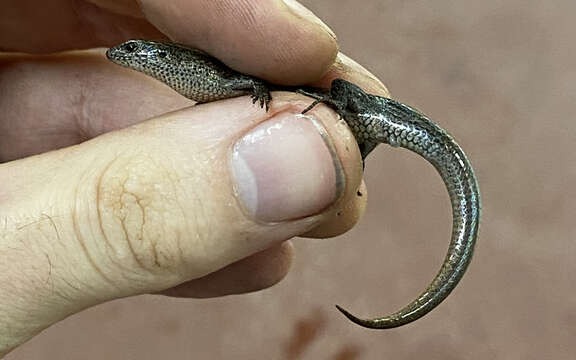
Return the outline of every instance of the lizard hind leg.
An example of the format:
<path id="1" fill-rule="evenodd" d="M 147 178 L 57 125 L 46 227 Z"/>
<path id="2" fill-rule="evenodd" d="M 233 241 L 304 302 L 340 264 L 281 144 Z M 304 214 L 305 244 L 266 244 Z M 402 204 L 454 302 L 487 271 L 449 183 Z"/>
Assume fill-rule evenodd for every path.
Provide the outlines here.
<path id="1" fill-rule="evenodd" d="M 318 98 L 306 108 L 302 112 L 303 115 L 320 103 L 323 103 L 330 107 L 339 115 L 340 119 L 342 119 L 346 113 L 346 106 L 342 103 L 331 98 L 330 95 L 325 95 L 325 96 Z"/>
<path id="2" fill-rule="evenodd" d="M 239 94 L 243 94 L 250 95 L 252 99 L 252 103 L 254 104 L 258 102 L 261 108 L 265 108 L 267 112 L 269 109 L 269 104 L 272 98 L 270 92 L 269 86 L 264 82 L 253 78 L 247 77 L 243 77 L 238 79 L 227 80 L 222 86 L 230 90 Z"/>
<path id="3" fill-rule="evenodd" d="M 269 87 L 263 82 L 253 81 L 251 98 L 253 103 L 259 102 L 260 108 L 265 108 L 267 112 L 269 109 L 269 104 L 271 100 L 271 96 Z"/>

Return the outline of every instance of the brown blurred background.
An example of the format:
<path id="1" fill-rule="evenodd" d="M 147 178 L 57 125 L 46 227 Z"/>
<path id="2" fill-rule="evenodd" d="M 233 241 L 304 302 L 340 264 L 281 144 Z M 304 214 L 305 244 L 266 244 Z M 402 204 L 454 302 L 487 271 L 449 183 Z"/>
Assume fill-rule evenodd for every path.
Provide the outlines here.
<path id="1" fill-rule="evenodd" d="M 116 301 L 85 311 L 51 328 L 12 354 L 7 359 L 279 359 L 357 360 L 362 359 L 576 359 L 576 258 L 574 189 L 570 185 L 576 183 L 576 161 L 572 153 L 576 142 L 576 48 L 574 44 L 576 3 L 569 0 L 541 1 L 513 0 L 362 0 L 305 0 L 306 4 L 338 33 L 342 50 L 372 71 L 388 85 L 394 97 L 423 110 L 460 140 L 476 169 L 483 196 L 483 218 L 476 258 L 460 286 L 438 309 L 412 325 L 389 331 L 370 331 L 351 324 L 332 307 L 335 302 L 362 316 L 386 315 L 413 299 L 431 280 L 444 257 L 450 234 L 450 214 L 447 194 L 433 168 L 410 153 L 381 146 L 367 162 L 369 205 L 361 224 L 344 236 L 329 240 L 295 239 L 297 261 L 288 277 L 276 287 L 254 294 L 207 300 L 188 300 L 146 296 Z"/>

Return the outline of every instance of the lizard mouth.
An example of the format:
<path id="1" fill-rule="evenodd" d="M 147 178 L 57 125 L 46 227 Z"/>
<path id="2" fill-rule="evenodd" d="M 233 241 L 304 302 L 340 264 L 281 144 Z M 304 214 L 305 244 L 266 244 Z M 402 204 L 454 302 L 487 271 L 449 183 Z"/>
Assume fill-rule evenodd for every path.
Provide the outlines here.
<path id="1" fill-rule="evenodd" d="M 149 52 L 144 51 L 134 40 L 130 40 L 117 46 L 109 48 L 106 52 L 106 57 L 111 61 L 118 64 L 122 65 L 126 65 L 132 62 L 137 61 L 144 62 L 149 56 Z"/>
<path id="2" fill-rule="evenodd" d="M 119 65 L 128 67 L 135 66 L 138 64 L 145 64 L 149 62 L 149 56 L 146 54 L 131 53 L 127 53 L 121 49 L 115 48 L 111 48 L 106 51 L 106 57 L 112 62 Z"/>
<path id="3" fill-rule="evenodd" d="M 112 47 L 114 48 L 109 48 L 106 52 L 106 57 L 111 61 L 118 64 L 125 64 L 127 59 L 134 56 L 134 54 L 128 54 L 120 48 L 118 47 Z"/>

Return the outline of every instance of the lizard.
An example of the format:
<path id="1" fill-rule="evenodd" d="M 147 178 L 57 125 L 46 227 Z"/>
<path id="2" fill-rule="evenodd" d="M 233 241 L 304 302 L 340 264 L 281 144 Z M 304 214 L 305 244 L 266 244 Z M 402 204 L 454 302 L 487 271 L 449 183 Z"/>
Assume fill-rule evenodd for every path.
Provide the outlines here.
<path id="1" fill-rule="evenodd" d="M 475 173 L 465 153 L 451 135 L 419 111 L 392 99 L 366 93 L 358 86 L 341 78 L 333 80 L 329 89 L 298 86 L 281 86 L 268 83 L 258 78 L 235 71 L 205 52 L 176 43 L 145 40 L 130 40 L 107 50 L 106 55 L 108 59 L 117 64 L 146 74 L 163 82 L 182 95 L 199 103 L 246 95 L 250 95 L 255 103 L 268 110 L 272 90 L 294 91 L 311 97 L 315 100 L 303 112 L 307 112 L 319 103 L 327 104 L 348 124 L 358 144 L 363 161 L 379 143 L 407 149 L 418 154 L 434 166 L 444 183 L 450 198 L 452 209 L 452 233 L 448 251 L 439 271 L 425 291 L 407 305 L 391 315 L 370 319 L 359 318 L 338 305 L 335 306 L 349 319 L 359 325 L 374 329 L 385 329 L 398 327 L 412 322 L 427 314 L 442 302 L 452 291 L 463 276 L 472 258 L 478 232 L 481 210 L 479 187 Z"/>

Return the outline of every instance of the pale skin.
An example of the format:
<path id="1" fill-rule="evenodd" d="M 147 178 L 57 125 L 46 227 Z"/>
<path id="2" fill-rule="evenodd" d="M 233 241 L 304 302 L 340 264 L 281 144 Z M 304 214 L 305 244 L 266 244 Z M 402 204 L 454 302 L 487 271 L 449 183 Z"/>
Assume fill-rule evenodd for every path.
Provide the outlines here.
<path id="1" fill-rule="evenodd" d="M 269 287 L 282 279 L 290 268 L 292 253 L 289 239 L 295 236 L 322 237 L 336 236 L 350 229 L 362 214 L 366 200 L 360 155 L 353 138 L 334 112 L 320 105 L 312 114 L 323 126 L 340 162 L 345 185 L 313 212 L 272 224 L 260 222 L 238 205 L 228 162 L 233 144 L 246 132 L 279 113 L 298 114 L 311 100 L 296 94 L 276 93 L 269 113 L 252 104 L 248 96 L 192 107 L 190 101 L 155 81 L 107 62 L 99 50 L 50 55 L 45 54 L 73 49 L 113 46 L 129 38 L 167 38 L 206 50 L 236 69 L 280 84 L 327 83 L 336 76 L 350 80 L 374 94 L 388 96 L 386 88 L 367 71 L 338 52 L 334 35 L 311 13 L 296 3 L 255 0 L 236 3 L 210 0 L 185 1 L 181 0 L 95 0 L 89 1 L 53 0 L 40 6 L 33 0 L 3 2 L 0 14 L 0 150 L 0 288 L 0 357 L 51 325 L 90 306 L 121 297 L 152 293 L 195 298 L 244 293 Z M 249 17 L 258 13 L 258 23 Z"/>

